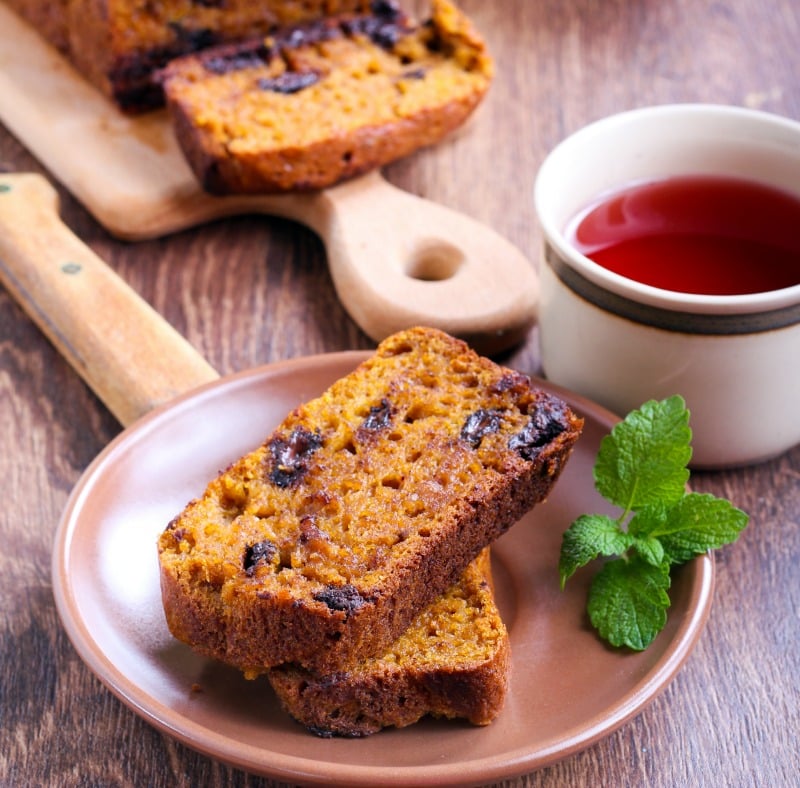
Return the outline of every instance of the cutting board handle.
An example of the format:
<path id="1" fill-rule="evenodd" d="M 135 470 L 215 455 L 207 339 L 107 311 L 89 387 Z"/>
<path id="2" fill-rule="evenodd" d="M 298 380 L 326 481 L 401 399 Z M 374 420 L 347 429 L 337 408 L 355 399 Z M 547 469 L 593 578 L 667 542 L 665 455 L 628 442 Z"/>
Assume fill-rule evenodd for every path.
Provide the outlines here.
<path id="1" fill-rule="evenodd" d="M 431 325 L 467 340 L 481 353 L 492 354 L 505 350 L 523 340 L 535 321 L 539 291 L 538 278 L 531 263 L 515 246 L 484 224 L 430 200 L 412 195 L 390 184 L 377 171 L 314 195 L 262 197 L 263 211 L 295 219 L 317 231 L 326 246 L 330 271 L 339 299 L 357 324 L 375 341 L 414 325 Z M 259 207 L 258 198 L 251 206 Z"/>
<path id="2" fill-rule="evenodd" d="M 1 174 L 0 179 L 0 280 L 43 332 L 125 427 L 155 407 L 186 391 L 218 378 L 218 374 L 176 330 L 138 295 L 60 221 L 57 191 L 42 177 L 34 174 Z"/>
<path id="3" fill-rule="evenodd" d="M 118 199 L 99 204 L 93 180 L 81 177 L 67 179 L 68 186 L 89 206 L 97 218 L 115 236 L 132 240 L 157 237 L 223 216 L 254 213 L 291 219 L 314 230 L 325 245 L 330 273 L 340 301 L 359 327 L 376 342 L 416 324 L 436 327 L 468 341 L 477 351 L 492 356 L 522 342 L 536 321 L 540 286 L 534 266 L 514 245 L 483 223 L 428 199 L 413 195 L 389 183 L 378 170 L 357 178 L 322 191 L 281 194 L 212 196 L 198 191 L 189 172 L 181 179 L 193 188 L 173 188 L 174 194 L 140 201 L 135 212 Z M 124 158 L 113 145 L 106 158 L 109 166 L 145 157 L 145 150 Z M 175 150 L 168 160 L 183 173 L 186 167 Z M 30 132 L 25 143 L 38 149 L 42 159 L 44 143 L 34 147 Z M 148 194 L 155 189 L 146 177 L 143 192 Z M 63 177 L 66 165 L 62 158 L 57 163 Z M 130 181 L 133 174 L 126 170 L 123 181 Z M 131 132 L 121 136 L 130 145 Z M 163 139 L 165 146 L 174 145 L 174 140 Z M 41 128 L 31 122 L 28 128 Z"/>

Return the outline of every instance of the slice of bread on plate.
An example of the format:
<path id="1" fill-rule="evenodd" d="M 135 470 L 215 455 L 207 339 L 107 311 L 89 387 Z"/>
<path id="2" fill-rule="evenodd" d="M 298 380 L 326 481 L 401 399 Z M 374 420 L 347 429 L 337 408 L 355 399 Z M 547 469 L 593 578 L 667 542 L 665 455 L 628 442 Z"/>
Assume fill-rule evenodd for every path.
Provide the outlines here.
<path id="1" fill-rule="evenodd" d="M 237 667 L 251 677 L 286 662 L 321 674 L 338 672 L 386 651 L 423 609 L 454 584 L 480 552 L 548 494 L 562 470 L 583 423 L 562 400 L 537 388 L 528 377 L 476 354 L 465 343 L 437 330 L 416 327 L 384 339 L 373 355 L 315 399 L 295 408 L 260 447 L 228 467 L 164 529 L 158 544 L 163 605 L 171 632 L 199 652 Z"/>

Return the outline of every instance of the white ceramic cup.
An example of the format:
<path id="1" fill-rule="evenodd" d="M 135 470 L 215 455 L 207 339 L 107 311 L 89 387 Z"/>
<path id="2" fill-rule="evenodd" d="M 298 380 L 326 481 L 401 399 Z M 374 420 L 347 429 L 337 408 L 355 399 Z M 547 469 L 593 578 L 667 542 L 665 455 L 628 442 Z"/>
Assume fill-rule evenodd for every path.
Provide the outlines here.
<path id="1" fill-rule="evenodd" d="M 564 231 L 578 212 L 603 194 L 639 181 L 691 174 L 730 175 L 770 185 L 800 196 L 800 123 L 766 113 L 728 106 L 691 104 L 658 106 L 630 111 L 595 122 L 567 138 L 548 155 L 537 176 L 534 193 L 535 208 L 543 233 L 539 326 L 542 367 L 547 378 L 595 400 L 622 416 L 646 401 L 681 394 L 690 409 L 693 434 L 693 468 L 717 468 L 752 464 L 778 455 L 800 441 L 800 285 L 750 295 L 720 296 L 685 294 L 645 285 L 611 272 L 577 251 L 568 241 Z"/>

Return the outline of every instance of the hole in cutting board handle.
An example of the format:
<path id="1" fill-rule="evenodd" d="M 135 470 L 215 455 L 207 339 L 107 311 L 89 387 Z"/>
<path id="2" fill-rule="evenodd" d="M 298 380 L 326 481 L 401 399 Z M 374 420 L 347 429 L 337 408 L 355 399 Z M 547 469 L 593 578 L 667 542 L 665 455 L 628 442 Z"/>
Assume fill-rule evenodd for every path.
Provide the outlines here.
<path id="1" fill-rule="evenodd" d="M 405 267 L 405 274 L 411 278 L 422 281 L 442 281 L 452 278 L 457 272 L 465 260 L 465 255 L 457 246 L 441 241 L 419 245 L 413 252 Z"/>

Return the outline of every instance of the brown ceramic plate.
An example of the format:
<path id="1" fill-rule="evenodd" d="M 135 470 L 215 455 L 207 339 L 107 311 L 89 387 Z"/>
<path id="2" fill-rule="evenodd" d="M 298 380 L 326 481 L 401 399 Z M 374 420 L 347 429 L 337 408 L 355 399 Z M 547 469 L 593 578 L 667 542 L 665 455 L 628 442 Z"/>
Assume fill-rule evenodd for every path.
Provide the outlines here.
<path id="1" fill-rule="evenodd" d="M 365 354 L 343 353 L 285 362 L 225 378 L 153 412 L 120 435 L 89 467 L 73 493 L 57 533 L 53 565 L 55 598 L 63 623 L 80 656 L 114 694 L 151 724 L 202 753 L 254 773 L 289 782 L 337 785 L 441 785 L 481 783 L 513 777 L 553 762 L 592 744 L 642 710 L 672 679 L 696 643 L 710 609 L 713 581 L 713 562 L 706 556 L 685 566 L 674 579 L 669 624 L 647 651 L 637 654 L 607 649 L 588 627 L 584 612 L 587 576 L 578 574 L 562 594 L 558 586 L 557 563 L 562 532 L 581 512 L 608 511 L 593 487 L 591 469 L 600 441 L 616 419 L 595 404 L 544 383 L 564 397 L 586 418 L 585 432 L 553 494 L 498 541 L 493 553 L 499 604 L 512 638 L 513 670 L 508 701 L 498 720 L 484 729 L 457 722 L 427 720 L 402 730 L 387 730 L 363 740 L 317 739 L 281 712 L 266 679 L 250 683 L 233 670 L 201 658 L 170 637 L 162 615 L 155 543 L 161 529 L 221 468 L 259 443 L 293 406 L 321 392 L 333 380 L 351 370 Z"/>

